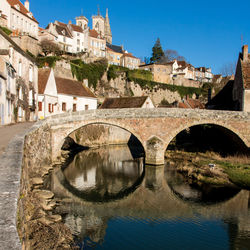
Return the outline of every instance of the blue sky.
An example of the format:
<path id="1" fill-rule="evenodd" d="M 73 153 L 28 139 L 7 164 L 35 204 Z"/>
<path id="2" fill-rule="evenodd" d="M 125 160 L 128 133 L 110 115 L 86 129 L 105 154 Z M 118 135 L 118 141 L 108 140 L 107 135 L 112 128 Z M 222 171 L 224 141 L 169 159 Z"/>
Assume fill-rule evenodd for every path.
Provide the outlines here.
<path id="1" fill-rule="evenodd" d="M 213 73 L 220 73 L 221 68 L 227 64 L 237 61 L 238 54 L 242 46 L 242 35 L 244 44 L 249 44 L 250 38 L 250 0 L 240 0 L 236 1 L 228 0 L 213 0 L 207 1 L 189 0 L 169 1 L 165 0 L 155 1 L 150 0 L 137 1 L 125 0 L 127 1 L 109 0 L 44 0 L 40 1 L 34 0 L 30 0 L 30 7 L 31 11 L 39 22 L 41 27 L 45 27 L 50 22 L 57 20 L 67 23 L 70 19 L 74 23 L 74 18 L 81 15 L 81 11 L 89 19 L 91 28 L 91 16 L 97 13 L 97 5 L 100 6 L 101 14 L 104 16 L 108 7 L 113 37 L 113 44 L 122 45 L 130 52 L 138 57 L 151 56 L 152 48 L 157 38 L 160 38 L 163 49 L 172 49 L 176 50 L 192 64 L 196 67 L 201 66 L 212 67 Z"/>

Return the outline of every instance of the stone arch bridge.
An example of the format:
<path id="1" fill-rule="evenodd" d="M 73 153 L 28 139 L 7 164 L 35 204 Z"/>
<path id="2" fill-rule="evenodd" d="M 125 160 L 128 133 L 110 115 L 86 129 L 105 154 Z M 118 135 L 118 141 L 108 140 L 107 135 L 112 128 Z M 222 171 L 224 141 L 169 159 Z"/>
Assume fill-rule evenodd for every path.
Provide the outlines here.
<path id="1" fill-rule="evenodd" d="M 146 164 L 155 165 L 159 165 L 164 164 L 164 153 L 168 145 L 175 136 L 183 130 L 195 125 L 212 124 L 220 126 L 232 134 L 232 138 L 237 139 L 249 149 L 250 147 L 250 113 L 242 112 L 223 111 L 201 110 L 163 108 L 161 109 L 137 109 L 93 110 L 76 112 L 53 116 L 44 121 L 49 126 L 51 139 L 52 156 L 52 160 L 56 161 L 61 154 L 61 148 L 65 138 L 73 132 L 82 127 L 91 124 L 106 124 L 119 127 L 126 130 L 136 136 L 144 148 L 146 157 Z"/>

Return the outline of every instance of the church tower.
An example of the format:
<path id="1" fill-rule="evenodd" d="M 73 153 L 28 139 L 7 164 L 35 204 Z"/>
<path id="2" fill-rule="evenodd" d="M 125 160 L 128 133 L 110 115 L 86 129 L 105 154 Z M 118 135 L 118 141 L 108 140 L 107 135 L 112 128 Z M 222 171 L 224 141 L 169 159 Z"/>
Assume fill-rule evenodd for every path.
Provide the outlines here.
<path id="1" fill-rule="evenodd" d="M 98 32 L 101 36 L 102 37 L 106 36 L 105 35 L 105 19 L 101 16 L 99 6 L 98 8 L 98 12 L 97 16 L 92 16 L 92 28 Z"/>
<path id="2" fill-rule="evenodd" d="M 112 35 L 111 31 L 109 18 L 108 13 L 108 9 L 106 9 L 105 25 L 105 39 L 108 43 L 112 44 Z"/>
<path id="3" fill-rule="evenodd" d="M 88 19 L 87 18 L 83 16 L 80 16 L 75 18 L 76 20 L 76 25 L 80 26 L 80 28 L 81 26 L 83 30 L 87 29 L 88 25 Z"/>

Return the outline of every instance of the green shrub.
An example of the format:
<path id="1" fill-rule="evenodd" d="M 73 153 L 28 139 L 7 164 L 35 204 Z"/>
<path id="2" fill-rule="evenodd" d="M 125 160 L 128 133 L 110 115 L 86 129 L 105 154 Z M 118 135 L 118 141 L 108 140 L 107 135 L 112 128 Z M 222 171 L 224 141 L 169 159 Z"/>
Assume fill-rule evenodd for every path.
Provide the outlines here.
<path id="1" fill-rule="evenodd" d="M 107 68 L 108 65 L 106 60 L 103 60 L 88 64 L 86 64 L 82 61 L 80 59 L 76 59 L 71 61 L 71 69 L 73 77 L 76 76 L 77 80 L 82 82 L 84 78 L 85 79 L 88 79 L 89 86 L 91 87 L 92 86 L 95 90 L 97 85 L 98 80 L 100 80 L 105 72 L 106 72 Z"/>
<path id="2" fill-rule="evenodd" d="M 0 29 L 5 32 L 8 36 L 12 33 L 12 31 L 5 27 L 0 26 Z"/>

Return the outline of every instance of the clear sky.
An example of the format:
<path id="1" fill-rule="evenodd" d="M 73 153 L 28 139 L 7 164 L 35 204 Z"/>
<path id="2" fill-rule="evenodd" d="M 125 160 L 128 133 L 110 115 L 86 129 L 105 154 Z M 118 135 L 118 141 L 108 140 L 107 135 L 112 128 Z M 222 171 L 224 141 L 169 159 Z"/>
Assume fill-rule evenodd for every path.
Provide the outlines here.
<path id="1" fill-rule="evenodd" d="M 81 15 L 81 13 L 89 19 L 89 26 L 92 27 L 91 16 L 97 13 L 97 7 L 99 4 L 101 13 L 104 17 L 108 7 L 111 25 L 111 29 L 113 36 L 113 44 L 120 45 L 124 45 L 124 48 L 138 57 L 151 56 L 152 48 L 158 36 L 164 49 L 172 49 L 176 50 L 190 62 L 194 67 L 204 66 L 212 68 L 213 73 L 220 73 L 221 68 L 225 65 L 237 61 L 238 54 L 242 46 L 242 37 L 244 44 L 250 44 L 250 0 L 209 0 L 211 1 L 185 0 L 171 1 L 167 0 L 149 1 L 127 0 L 123 1 L 117 0 L 39 0 L 29 0 L 31 11 L 39 22 L 41 27 L 46 27 L 48 23 L 56 20 L 68 23 L 69 19 L 74 23 L 74 18 Z"/>

